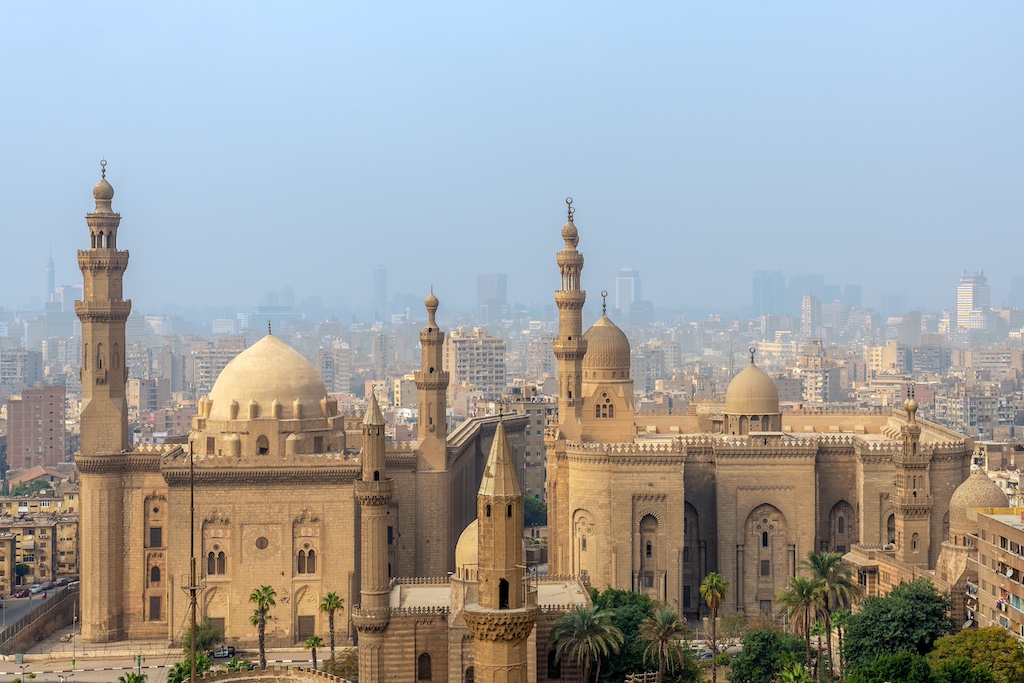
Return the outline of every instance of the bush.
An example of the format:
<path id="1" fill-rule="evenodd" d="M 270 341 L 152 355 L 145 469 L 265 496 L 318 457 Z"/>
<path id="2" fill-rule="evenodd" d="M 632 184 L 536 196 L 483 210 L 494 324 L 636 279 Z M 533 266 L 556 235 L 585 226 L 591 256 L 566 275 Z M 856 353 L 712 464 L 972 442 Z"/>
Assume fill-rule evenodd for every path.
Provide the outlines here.
<path id="1" fill-rule="evenodd" d="M 358 663 L 358 652 L 354 649 L 349 649 L 337 653 L 337 657 L 325 660 L 322 664 L 322 670 L 326 673 L 353 681 L 358 681 L 359 668 Z"/>

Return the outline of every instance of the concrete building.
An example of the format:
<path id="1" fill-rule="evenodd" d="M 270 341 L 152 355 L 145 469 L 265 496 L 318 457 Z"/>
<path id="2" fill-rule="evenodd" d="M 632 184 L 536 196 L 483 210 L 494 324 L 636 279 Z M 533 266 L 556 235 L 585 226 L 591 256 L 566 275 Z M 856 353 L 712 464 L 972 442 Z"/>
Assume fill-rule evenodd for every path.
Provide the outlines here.
<path id="1" fill-rule="evenodd" d="M 451 391 L 454 399 L 454 394 L 475 390 L 484 398 L 491 399 L 500 398 L 506 387 L 506 368 L 505 364 L 506 344 L 504 339 L 490 336 L 486 328 L 476 326 L 470 330 L 460 328 L 453 330 L 444 347 L 444 366 L 451 375 Z"/>
<path id="2" fill-rule="evenodd" d="M 967 587 L 968 602 L 973 608 L 970 615 L 980 628 L 999 625 L 1024 641 L 1024 508 L 985 507 L 970 511 L 976 520 L 976 535 L 971 540 L 977 545 L 977 552 L 970 563 L 970 567 L 976 574 L 976 580 L 970 582 Z"/>
<path id="3" fill-rule="evenodd" d="M 983 270 L 976 273 L 963 272 L 956 290 L 956 325 L 958 329 L 967 330 L 988 330 L 990 325 L 991 311 L 991 291 Z"/>
<path id="4" fill-rule="evenodd" d="M 8 401 L 8 448 L 7 463 L 10 470 L 25 470 L 36 466 L 53 467 L 66 460 L 65 386 L 38 386 L 32 389 L 27 389 L 19 396 L 12 396 Z"/>

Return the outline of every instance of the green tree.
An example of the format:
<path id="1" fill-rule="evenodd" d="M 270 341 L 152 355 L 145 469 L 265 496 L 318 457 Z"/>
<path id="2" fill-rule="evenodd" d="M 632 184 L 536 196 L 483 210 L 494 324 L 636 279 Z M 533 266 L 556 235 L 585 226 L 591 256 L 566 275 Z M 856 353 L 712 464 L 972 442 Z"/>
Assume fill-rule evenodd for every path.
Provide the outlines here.
<path id="1" fill-rule="evenodd" d="M 561 615 L 553 624 L 549 643 L 555 650 L 555 657 L 582 666 L 583 672 L 582 683 L 589 683 L 591 668 L 596 665 L 597 675 L 595 679 L 599 677 L 601 660 L 618 651 L 623 641 L 622 632 L 612 624 L 612 612 L 596 606 L 576 605 L 573 609 Z"/>
<path id="2" fill-rule="evenodd" d="M 847 679 L 847 683 L 935 683 L 934 677 L 926 659 L 918 653 L 904 650 L 893 654 L 889 653 L 881 655 L 868 665 L 856 669 Z"/>
<path id="3" fill-rule="evenodd" d="M 611 681 L 620 681 L 630 674 L 647 670 L 644 661 L 644 652 L 645 644 L 640 635 L 641 624 L 654 612 L 655 603 L 649 596 L 625 590 L 608 588 L 600 593 L 592 589 L 591 597 L 595 606 L 611 612 L 613 625 L 622 633 L 623 642 L 619 648 L 602 663 L 601 669 L 604 679 Z"/>
<path id="4" fill-rule="evenodd" d="M 547 504 L 543 501 L 531 496 L 524 496 L 523 501 L 524 505 L 523 509 L 524 515 L 524 527 L 544 526 L 547 524 Z"/>
<path id="5" fill-rule="evenodd" d="M 148 677 L 146 673 L 132 672 L 126 672 L 117 678 L 118 683 L 146 683 Z"/>
<path id="6" fill-rule="evenodd" d="M 975 665 L 966 659 L 958 658 L 944 663 L 939 669 L 934 671 L 934 683 L 998 683 L 996 676 L 981 665 Z"/>
<path id="7" fill-rule="evenodd" d="M 245 661 L 240 659 L 235 655 L 229 661 L 224 663 L 221 665 L 223 670 L 229 672 L 238 672 L 246 670 L 247 665 Z"/>
<path id="8" fill-rule="evenodd" d="M 717 683 L 717 657 L 718 653 L 717 630 L 718 611 L 727 594 L 729 584 L 719 574 L 712 572 L 705 577 L 699 588 L 701 596 L 705 601 L 711 612 L 710 618 L 712 655 L 712 683 Z"/>
<path id="9" fill-rule="evenodd" d="M 320 611 L 326 612 L 328 616 L 330 655 L 331 660 L 335 658 L 335 615 L 336 611 L 343 608 L 345 601 L 334 592 L 330 592 L 323 597 L 319 606 Z"/>
<path id="10" fill-rule="evenodd" d="M 167 683 L 183 683 L 191 678 L 191 658 L 187 653 L 183 660 L 173 665 L 168 674 Z M 205 653 L 201 652 L 197 652 L 196 661 L 196 675 L 201 676 L 211 670 L 213 665 L 212 659 Z"/>
<path id="11" fill-rule="evenodd" d="M 908 651 L 923 655 L 930 651 L 937 639 L 951 632 L 952 624 L 948 616 L 953 602 L 946 596 L 939 594 L 927 578 L 920 579 L 894 587 L 886 597 L 869 597 L 864 600 L 859 611 L 850 617 L 844 641 L 845 660 L 852 669 L 868 666 L 879 655 Z"/>
<path id="12" fill-rule="evenodd" d="M 965 660 L 972 666 L 979 666 L 992 673 L 997 683 L 1019 683 L 1024 680 L 1024 648 L 1016 637 L 1000 627 L 990 627 L 976 630 L 964 630 L 955 635 L 943 637 L 935 641 L 934 649 L 926 655 L 932 667 L 937 671 L 947 664 L 959 659 Z"/>
<path id="13" fill-rule="evenodd" d="M 781 670 L 779 677 L 779 683 L 814 683 L 814 679 L 803 665 L 799 663 L 795 663 Z"/>
<path id="14" fill-rule="evenodd" d="M 810 641 L 812 629 L 822 611 L 824 598 L 821 581 L 808 577 L 798 576 L 790 578 L 789 587 L 778 594 L 777 599 L 785 606 L 791 626 L 804 635 L 806 642 L 806 666 L 810 667 L 812 662 Z"/>
<path id="15" fill-rule="evenodd" d="M 358 655 L 356 651 L 352 650 L 346 652 L 342 652 L 340 658 L 336 660 L 332 658 L 323 663 L 323 670 L 332 675 L 352 681 L 358 681 Z"/>
<path id="16" fill-rule="evenodd" d="M 210 617 L 205 617 L 201 622 L 196 625 L 196 651 L 205 651 L 211 649 L 222 641 L 223 637 L 222 631 L 218 628 L 214 626 Z M 192 630 L 190 627 L 185 633 L 183 640 L 183 649 L 187 655 L 191 650 L 191 642 Z"/>
<path id="17" fill-rule="evenodd" d="M 316 657 L 317 648 L 322 648 L 323 644 L 322 638 L 313 634 L 307 638 L 304 643 L 304 649 L 311 651 L 312 657 L 312 667 L 315 671 L 317 668 L 317 655 Z"/>
<path id="18" fill-rule="evenodd" d="M 838 656 L 839 670 L 842 675 L 846 670 L 846 658 L 844 640 L 845 632 L 851 615 L 851 611 L 847 609 L 838 609 L 831 615 L 832 623 L 836 630 L 838 641 Z"/>
<path id="19" fill-rule="evenodd" d="M 842 554 L 837 552 L 823 552 L 819 553 L 809 552 L 806 561 L 801 563 L 800 568 L 810 573 L 811 577 L 820 582 L 820 589 L 822 596 L 821 612 L 829 644 L 831 645 L 832 623 L 831 617 L 833 610 L 852 607 L 861 594 L 860 588 L 853 578 L 852 568 L 842 562 Z M 833 662 L 834 657 L 829 656 L 829 676 L 834 677 L 835 673 Z"/>
<path id="20" fill-rule="evenodd" d="M 773 631 L 762 630 L 749 633 L 743 639 L 741 652 L 733 658 L 727 679 L 733 683 L 773 683 L 783 669 L 799 662 L 804 658 L 804 644 L 803 640 L 791 634 L 781 634 Z"/>
<path id="21" fill-rule="evenodd" d="M 252 591 L 248 600 L 256 605 L 253 613 L 250 617 L 250 623 L 258 628 L 259 655 L 260 659 L 260 668 L 265 671 L 267 667 L 265 643 L 266 622 L 274 618 L 268 613 L 276 604 L 275 598 L 276 592 L 272 587 L 264 585 Z"/>
<path id="22" fill-rule="evenodd" d="M 666 605 L 658 608 L 641 624 L 640 635 L 647 643 L 644 653 L 644 661 L 652 660 L 658 665 L 659 681 L 664 681 L 666 670 L 673 673 L 682 668 L 684 656 L 682 642 L 688 635 L 688 628 L 684 620 L 674 609 Z"/>

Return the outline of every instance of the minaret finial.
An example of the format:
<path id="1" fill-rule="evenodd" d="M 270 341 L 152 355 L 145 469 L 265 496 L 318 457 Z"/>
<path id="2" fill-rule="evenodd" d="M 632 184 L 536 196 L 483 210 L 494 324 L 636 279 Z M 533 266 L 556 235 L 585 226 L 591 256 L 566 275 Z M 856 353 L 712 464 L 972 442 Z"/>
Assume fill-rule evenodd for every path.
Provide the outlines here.
<path id="1" fill-rule="evenodd" d="M 756 349 L 754 346 L 750 346 L 748 350 L 750 355 L 751 363 L 752 364 L 754 364 L 754 358 L 756 353 Z"/>
<path id="2" fill-rule="evenodd" d="M 268 319 L 267 323 L 268 335 L 272 335 L 272 324 L 270 319 Z"/>
<path id="3" fill-rule="evenodd" d="M 106 159 L 101 159 L 100 166 L 101 164 L 101 178 L 105 180 L 105 171 L 107 163 Z"/>
<path id="4" fill-rule="evenodd" d="M 606 315 L 607 307 L 607 298 L 608 294 L 607 290 L 602 290 L 601 294 L 602 298 L 602 315 Z"/>
<path id="5" fill-rule="evenodd" d="M 568 222 L 573 223 L 573 217 L 575 209 L 572 206 L 572 201 L 573 203 L 572 197 L 567 197 L 566 200 L 567 208 L 567 212 Z"/>

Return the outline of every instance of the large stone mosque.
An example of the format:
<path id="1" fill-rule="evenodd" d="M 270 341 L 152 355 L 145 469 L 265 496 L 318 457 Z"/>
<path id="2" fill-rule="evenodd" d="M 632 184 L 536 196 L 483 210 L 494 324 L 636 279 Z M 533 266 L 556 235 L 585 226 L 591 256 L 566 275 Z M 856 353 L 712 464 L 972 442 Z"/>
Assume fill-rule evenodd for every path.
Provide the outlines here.
<path id="1" fill-rule="evenodd" d="M 523 453 L 525 417 L 475 418 L 447 434 L 443 334 L 436 323 L 437 297 L 426 299 L 428 321 L 421 335 L 422 369 L 416 373 L 419 407 L 418 440 L 409 447 L 385 442 L 383 418 L 373 396 L 363 419 L 342 415 L 310 363 L 271 333 L 232 360 L 200 403 L 186 444 L 132 448 L 127 441 L 125 322 L 132 307 L 121 291 L 129 254 L 117 248 L 119 217 L 110 207 L 114 192 L 105 177 L 94 187 L 95 211 L 87 215 L 91 248 L 79 252 L 85 298 L 75 306 L 82 323 L 81 503 L 82 635 L 88 643 L 157 637 L 178 640 L 187 614 L 190 555 L 197 556 L 201 583 L 199 611 L 222 627 L 229 643 L 254 644 L 248 595 L 256 586 L 271 585 L 278 593 L 267 644 L 291 645 L 328 629 L 319 599 L 331 591 L 346 599 L 337 631 L 359 645 L 360 681 L 545 681 L 574 673 L 555 659 L 546 641 L 553 620 L 566 608 L 588 602 L 587 585 L 642 591 L 692 617 L 700 616 L 699 583 L 714 570 L 730 583 L 726 613 L 778 612 L 775 599 L 809 551 L 876 548 L 910 570 L 933 570 L 951 530 L 951 499 L 969 472 L 972 444 L 960 435 L 917 418 L 912 400 L 904 411 L 833 409 L 782 411 L 774 381 L 755 365 L 756 353 L 729 386 L 724 403 L 694 404 L 685 415 L 635 411 L 628 339 L 606 315 L 583 331 L 582 255 L 572 213 L 561 234 L 558 338 L 553 343 L 558 369 L 558 418 L 546 429 L 549 572 L 541 577 L 525 568 L 522 535 L 522 500 L 513 465 Z"/>

